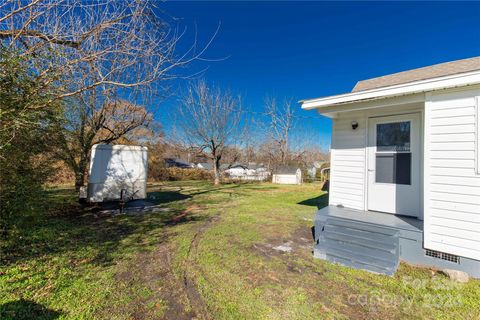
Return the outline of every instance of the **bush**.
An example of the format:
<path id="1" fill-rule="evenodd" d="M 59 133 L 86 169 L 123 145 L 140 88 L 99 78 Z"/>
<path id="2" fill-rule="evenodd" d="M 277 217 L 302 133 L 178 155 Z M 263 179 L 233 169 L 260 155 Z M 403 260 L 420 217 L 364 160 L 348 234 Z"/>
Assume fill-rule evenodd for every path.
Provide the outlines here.
<path id="1" fill-rule="evenodd" d="M 149 180 L 158 181 L 171 181 L 194 180 L 213 180 L 213 172 L 202 169 L 192 168 L 185 168 L 187 169 L 172 167 L 168 168 L 162 167 L 151 167 L 148 174 Z"/>
<path id="2" fill-rule="evenodd" d="M 51 161 L 52 174 L 48 177 L 46 181 L 47 185 L 55 185 L 64 184 L 73 185 L 75 181 L 75 175 L 73 171 L 66 165 L 64 161 L 60 161 Z"/>
<path id="3" fill-rule="evenodd" d="M 0 47 L 0 121 L 0 180 L 0 229 L 4 232 L 9 229 L 17 216 L 25 214 L 34 207 L 42 193 L 42 188 L 46 178 L 51 174 L 49 151 L 52 145 L 53 137 L 52 124 L 59 115 L 59 104 L 48 104 L 51 88 L 38 81 L 28 68 L 28 63 L 13 52 L 8 51 L 5 47 Z"/>

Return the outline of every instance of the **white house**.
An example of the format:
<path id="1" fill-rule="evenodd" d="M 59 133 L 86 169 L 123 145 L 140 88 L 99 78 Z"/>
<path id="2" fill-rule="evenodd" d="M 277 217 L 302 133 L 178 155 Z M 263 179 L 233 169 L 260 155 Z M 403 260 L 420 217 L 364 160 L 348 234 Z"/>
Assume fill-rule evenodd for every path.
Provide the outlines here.
<path id="1" fill-rule="evenodd" d="M 270 176 L 270 172 L 266 168 L 261 165 L 251 164 L 243 165 L 245 164 L 235 164 L 229 165 L 223 168 L 223 172 L 229 177 L 233 179 L 244 180 L 259 181 L 263 181 Z"/>
<path id="2" fill-rule="evenodd" d="M 393 74 L 358 82 L 350 93 L 301 101 L 302 109 L 315 110 L 333 120 L 329 206 L 318 211 L 315 218 L 315 256 L 345 265 L 393 275 L 400 259 L 412 264 L 462 270 L 480 278 L 480 56 Z"/>
<path id="3" fill-rule="evenodd" d="M 297 167 L 282 166 L 273 171 L 272 179 L 272 183 L 283 184 L 301 184 L 302 182 L 302 174 L 301 170 Z"/>
<path id="4" fill-rule="evenodd" d="M 195 166 L 196 168 L 206 170 L 211 170 L 213 169 L 213 165 L 210 163 L 205 162 L 203 163 L 197 163 Z"/>
<path id="5" fill-rule="evenodd" d="M 308 177 L 312 179 L 315 179 L 317 171 L 317 167 L 313 165 L 309 165 L 306 170 Z"/>
<path id="6" fill-rule="evenodd" d="M 318 160 L 320 161 L 315 161 L 312 163 L 307 165 L 306 167 L 306 171 L 308 175 L 310 178 L 315 179 L 316 177 L 317 172 L 319 171 L 326 162 L 325 160 Z"/>
<path id="7" fill-rule="evenodd" d="M 234 179 L 237 178 L 245 176 L 247 173 L 247 166 L 240 164 L 234 164 L 232 165 L 226 165 L 224 169 L 223 167 L 223 172 L 229 176 L 229 177 Z"/>

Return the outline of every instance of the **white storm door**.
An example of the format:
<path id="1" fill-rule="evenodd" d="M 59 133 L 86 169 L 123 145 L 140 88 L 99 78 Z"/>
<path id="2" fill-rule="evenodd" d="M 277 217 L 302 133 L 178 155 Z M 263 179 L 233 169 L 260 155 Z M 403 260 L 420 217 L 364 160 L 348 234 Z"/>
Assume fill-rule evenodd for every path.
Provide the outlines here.
<path id="1" fill-rule="evenodd" d="M 381 117 L 369 118 L 368 143 L 368 210 L 420 217 L 420 199 L 421 195 L 420 182 L 420 161 L 421 157 L 420 142 L 420 113 Z"/>

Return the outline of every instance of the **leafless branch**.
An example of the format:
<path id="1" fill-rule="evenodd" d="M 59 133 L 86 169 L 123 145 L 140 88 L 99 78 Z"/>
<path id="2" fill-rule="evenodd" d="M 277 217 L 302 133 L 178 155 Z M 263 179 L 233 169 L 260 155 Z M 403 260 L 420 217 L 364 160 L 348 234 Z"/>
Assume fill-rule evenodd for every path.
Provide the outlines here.
<path id="1" fill-rule="evenodd" d="M 187 92 L 183 98 L 179 109 L 180 119 L 180 124 L 185 141 L 190 147 L 202 152 L 207 152 L 213 162 L 214 173 L 215 177 L 215 185 L 220 182 L 219 166 L 225 151 L 228 147 L 238 136 L 241 117 L 241 101 L 239 97 L 234 97 L 230 92 L 224 92 L 217 88 L 210 87 L 203 81 L 198 81 L 190 86 Z"/>
<path id="2" fill-rule="evenodd" d="M 265 115 L 269 118 L 268 129 L 268 140 L 270 141 L 272 157 L 278 158 L 279 164 L 284 165 L 288 163 L 290 152 L 290 146 L 289 144 L 290 134 L 295 125 L 295 119 L 294 110 L 292 106 L 292 101 L 286 99 L 280 107 L 275 98 L 266 98 L 265 103 Z"/>
<path id="3" fill-rule="evenodd" d="M 80 0 L 5 0 L 0 13 L 0 39 L 3 47 L 17 51 L 22 56 L 27 57 L 40 83 L 47 85 L 58 84 L 58 92 L 43 106 L 26 106 L 26 108 L 44 107 L 54 101 L 80 94 L 96 87 L 105 92 L 118 91 L 150 95 L 155 93 L 156 83 L 186 76 L 174 72 L 196 60 L 201 59 L 218 33 L 220 25 L 205 45 L 201 46 L 196 41 L 182 53 L 176 49 L 186 30 L 179 32 L 176 26 L 163 16 L 153 0 L 108 0 L 87 2 Z"/>

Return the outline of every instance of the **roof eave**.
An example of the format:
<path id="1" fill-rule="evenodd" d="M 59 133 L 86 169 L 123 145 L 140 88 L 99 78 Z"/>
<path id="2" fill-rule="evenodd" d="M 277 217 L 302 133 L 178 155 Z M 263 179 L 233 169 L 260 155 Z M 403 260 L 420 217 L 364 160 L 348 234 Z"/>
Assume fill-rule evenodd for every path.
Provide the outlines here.
<path id="1" fill-rule="evenodd" d="M 446 76 L 411 82 L 409 83 L 385 87 L 362 91 L 343 94 L 321 98 L 305 100 L 300 101 L 302 109 L 306 110 L 317 109 L 321 114 L 321 109 L 325 107 L 330 107 L 343 105 L 368 100 L 382 99 L 387 98 L 423 92 L 439 90 L 448 88 L 479 84 L 480 82 L 480 70 L 470 72 Z"/>

